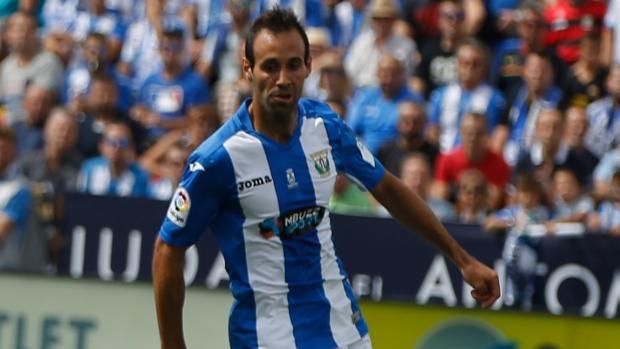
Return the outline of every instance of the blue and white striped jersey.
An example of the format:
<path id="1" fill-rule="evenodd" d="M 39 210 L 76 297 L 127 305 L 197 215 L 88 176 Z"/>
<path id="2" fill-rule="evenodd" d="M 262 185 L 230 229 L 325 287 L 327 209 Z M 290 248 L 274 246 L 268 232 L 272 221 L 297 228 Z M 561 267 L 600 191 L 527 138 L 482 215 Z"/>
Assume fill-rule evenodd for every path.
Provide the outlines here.
<path id="1" fill-rule="evenodd" d="M 303 99 L 299 101 L 298 124 L 293 137 L 287 144 L 277 143 L 254 131 L 248 111 L 249 101 L 244 102 L 234 116 L 190 155 L 188 167 L 172 200 L 159 236 L 171 246 L 188 246 L 196 242 L 207 226 L 213 231 L 224 256 L 235 302 L 230 315 L 229 333 L 231 348 L 307 349 L 326 349 L 346 346 L 366 335 L 368 330 L 354 297 L 343 267 L 334 250 L 328 207 L 337 172 L 345 173 L 354 181 L 368 189 L 374 188 L 384 175 L 383 167 L 338 116 L 322 103 Z"/>

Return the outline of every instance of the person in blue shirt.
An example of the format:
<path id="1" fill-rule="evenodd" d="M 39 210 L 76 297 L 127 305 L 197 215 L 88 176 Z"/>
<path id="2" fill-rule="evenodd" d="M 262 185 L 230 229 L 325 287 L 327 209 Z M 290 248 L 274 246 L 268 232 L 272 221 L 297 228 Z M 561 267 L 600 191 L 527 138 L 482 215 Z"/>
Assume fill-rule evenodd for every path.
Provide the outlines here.
<path id="1" fill-rule="evenodd" d="M 457 71 L 458 81 L 440 87 L 432 92 L 429 103 L 429 125 L 427 133 L 430 140 L 439 144 L 441 152 L 449 152 L 461 143 L 459 131 L 463 116 L 471 112 L 486 115 L 489 135 L 498 124 L 505 104 L 504 96 L 497 89 L 485 82 L 489 60 L 488 47 L 473 37 L 462 41 L 457 50 Z"/>
<path id="2" fill-rule="evenodd" d="M 207 105 L 209 100 L 209 92 L 205 81 L 189 67 L 186 61 L 186 54 L 184 46 L 184 28 L 175 24 L 175 22 L 170 22 L 170 26 L 164 25 L 163 32 L 159 45 L 159 49 L 163 66 L 161 70 L 149 76 L 142 85 L 138 102 L 130 111 L 130 117 L 147 129 L 148 136 L 154 139 L 160 136 L 169 130 L 181 128 L 185 126 L 188 114 L 192 108 L 201 108 Z"/>
<path id="3" fill-rule="evenodd" d="M 300 98 L 303 84 L 311 69 L 308 39 L 292 11 L 276 8 L 261 15 L 253 24 L 246 41 L 243 70 L 252 87 L 252 98 L 245 101 L 228 121 L 190 155 L 183 178 L 172 199 L 159 233 L 153 257 L 153 281 L 162 348 L 185 348 L 182 324 L 184 291 L 183 270 L 185 250 L 197 241 L 205 228 L 210 227 L 224 256 L 232 293 L 235 299 L 229 318 L 229 339 L 231 349 L 254 348 L 370 349 L 371 345 L 368 329 L 331 239 L 331 226 L 327 207 L 338 172 L 347 173 L 351 179 L 369 190 L 388 211 L 409 229 L 418 232 L 454 261 L 468 283 L 473 285 L 472 295 L 485 306 L 489 306 L 500 296 L 497 274 L 464 251 L 434 216 L 424 202 L 384 168 L 333 111 L 321 102 Z"/>
<path id="4" fill-rule="evenodd" d="M 358 134 L 374 155 L 381 147 L 388 142 L 398 138 L 397 126 L 399 118 L 398 105 L 404 101 L 423 103 L 423 98 L 416 93 L 410 91 L 405 82 L 405 76 L 403 67 L 399 60 L 390 55 L 385 55 L 379 60 L 378 72 L 379 86 L 367 88 L 358 92 L 350 104 L 347 122 L 354 132 Z"/>
<path id="5" fill-rule="evenodd" d="M 88 11 L 79 11 L 72 25 L 72 31 L 73 37 L 76 42 L 80 42 L 84 40 L 90 32 L 96 32 L 104 35 L 108 38 L 107 47 L 107 52 L 108 56 L 111 61 L 116 61 L 119 57 L 124 39 L 126 28 L 125 24 L 120 13 L 106 7 L 105 0 L 89 0 L 87 6 Z"/>
<path id="6" fill-rule="evenodd" d="M 32 195 L 24 178 L 20 176 L 18 166 L 16 162 L 16 135 L 11 129 L 4 126 L 0 128 L 0 271 L 5 270 L 14 270 L 20 267 L 21 257 L 23 251 L 27 225 L 30 215 L 32 204 Z"/>
<path id="7" fill-rule="evenodd" d="M 100 143 L 100 151 L 102 155 L 85 161 L 80 170 L 77 187 L 78 191 L 96 195 L 131 196 L 143 197 L 147 195 L 148 183 L 148 174 L 134 162 L 135 154 L 135 148 L 129 126 L 121 121 L 111 121 L 105 127 L 104 133 Z"/>
<path id="8" fill-rule="evenodd" d="M 131 88 L 131 82 L 128 77 L 119 73 L 110 59 L 108 47 L 108 38 L 103 34 L 95 32 L 89 32 L 81 43 L 81 47 L 80 54 L 76 56 L 66 72 L 62 95 L 63 104 L 69 105 L 76 103 L 83 103 L 89 93 L 95 76 L 100 75 L 107 75 L 111 77 L 117 86 L 118 93 L 117 108 L 121 111 L 126 113 L 134 102 L 134 98 Z"/>

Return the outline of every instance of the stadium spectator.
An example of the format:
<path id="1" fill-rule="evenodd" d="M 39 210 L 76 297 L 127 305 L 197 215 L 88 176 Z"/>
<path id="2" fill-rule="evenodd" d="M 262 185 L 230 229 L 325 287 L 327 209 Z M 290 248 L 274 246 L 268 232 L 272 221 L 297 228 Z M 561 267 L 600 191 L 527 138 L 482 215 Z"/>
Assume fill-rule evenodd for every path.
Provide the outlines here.
<path id="1" fill-rule="evenodd" d="M 411 189 L 423 199 L 424 199 L 435 215 L 441 220 L 445 221 L 454 219 L 454 211 L 450 203 L 443 199 L 430 196 L 429 191 L 432 178 L 432 169 L 428 160 L 423 154 L 413 153 L 404 157 L 401 166 L 401 170 L 399 176 L 403 183 Z"/>
<path id="2" fill-rule="evenodd" d="M 44 147 L 26 154 L 20 159 L 20 166 L 24 176 L 32 182 L 38 183 L 46 190 L 51 190 L 51 194 L 62 193 L 75 190 L 77 181 L 77 175 L 83 158 L 75 146 L 77 140 L 78 130 L 76 120 L 65 108 L 57 107 L 52 110 L 44 128 Z"/>
<path id="3" fill-rule="evenodd" d="M 378 70 L 379 87 L 370 87 L 357 93 L 351 103 L 346 120 L 350 126 L 362 139 L 372 153 L 376 154 L 380 147 L 387 142 L 397 138 L 398 110 L 399 103 L 406 100 L 411 100 L 420 102 L 422 98 L 409 90 L 405 82 L 404 70 L 400 61 L 393 56 L 383 55 L 379 63 Z"/>
<path id="4" fill-rule="evenodd" d="M 586 147 L 596 155 L 600 157 L 614 146 L 620 142 L 620 64 L 614 64 L 610 69 L 606 81 L 606 86 L 607 96 L 594 102 L 588 106 L 587 111 L 589 122 L 589 128 L 586 137 Z"/>
<path id="5" fill-rule="evenodd" d="M 545 44 L 550 47 L 554 48 L 558 56 L 566 63 L 570 65 L 576 62 L 579 56 L 579 43 L 582 38 L 589 33 L 600 33 L 602 29 L 603 20 L 607 10 L 607 4 L 605 0 L 557 0 L 552 2 L 546 2 L 546 5 L 543 17 L 547 27 L 545 38 Z"/>
<path id="6" fill-rule="evenodd" d="M 574 106 L 585 108 L 591 103 L 601 98 L 604 93 L 605 80 L 607 75 L 607 70 L 600 65 L 600 36 L 597 34 L 588 34 L 582 38 L 580 46 L 579 60 L 568 69 L 564 75 L 563 81 L 560 85 L 564 93 L 564 99 L 563 108 Z"/>
<path id="7" fill-rule="evenodd" d="M 99 146 L 101 137 L 106 125 L 110 122 L 119 120 L 123 120 L 130 124 L 135 143 L 139 153 L 144 150 L 143 140 L 144 136 L 144 129 L 139 125 L 118 109 L 119 91 L 116 81 L 113 77 L 105 74 L 93 75 L 87 95 L 82 98 L 78 98 L 68 105 L 68 109 L 75 115 L 79 126 L 78 148 L 85 158 L 93 157 L 99 154 Z"/>
<path id="8" fill-rule="evenodd" d="M 323 28 L 313 27 L 306 30 L 309 43 L 310 58 L 314 64 L 312 64 L 311 71 L 308 77 L 304 83 L 303 95 L 310 98 L 319 99 L 321 93 L 319 85 L 321 76 L 321 67 L 316 63 L 320 61 L 323 56 L 332 49 L 327 30 Z"/>
<path id="9" fill-rule="evenodd" d="M 164 11 L 165 3 L 161 0 L 144 0 L 145 11 L 146 15 L 145 17 L 133 22 L 128 28 L 122 50 L 118 67 L 119 72 L 126 76 L 131 77 L 132 81 L 132 88 L 138 90 L 142 85 L 146 78 L 160 69 L 162 64 L 159 49 L 160 48 L 159 41 L 162 35 L 164 29 L 169 30 L 175 30 L 180 27 L 186 30 L 185 25 L 178 17 L 165 15 Z"/>
<path id="10" fill-rule="evenodd" d="M 509 306 L 516 306 L 526 311 L 531 310 L 535 288 L 535 277 L 540 239 L 529 236 L 535 225 L 542 226 L 550 217 L 550 211 L 544 202 L 545 194 L 538 180 L 529 174 L 519 175 L 516 181 L 516 199 L 515 203 L 490 215 L 485 222 L 485 230 L 492 232 L 508 230 L 508 232 L 504 245 L 502 256 L 507 268 L 507 278 L 503 296 L 505 304 Z"/>
<path id="11" fill-rule="evenodd" d="M 74 44 L 73 36 L 71 32 L 75 22 L 76 17 L 82 1 L 78 0 L 47 0 L 42 2 L 43 6 L 41 16 L 43 22 L 43 26 L 41 32 L 42 43 L 45 50 L 54 53 L 62 62 L 66 66 L 70 61 Z"/>
<path id="12" fill-rule="evenodd" d="M 463 172 L 460 176 L 457 182 L 456 195 L 456 201 L 454 205 L 455 211 L 455 217 L 454 221 L 460 223 L 484 225 L 490 205 L 489 198 L 489 190 L 487 181 L 484 175 L 478 170 L 474 169 L 470 169 Z"/>
<path id="13" fill-rule="evenodd" d="M 397 174 L 401 172 L 401 166 L 404 157 L 408 154 L 416 152 L 424 154 L 428 160 L 432 170 L 435 165 L 435 160 L 439 152 L 438 147 L 434 144 L 425 139 L 425 131 L 427 120 L 426 111 L 424 106 L 417 102 L 407 100 L 400 103 L 398 107 L 398 123 L 397 127 L 398 135 L 396 139 L 387 142 L 379 148 L 377 157 L 385 167 L 391 172 Z"/>
<path id="14" fill-rule="evenodd" d="M 119 93 L 118 103 L 117 107 L 121 110 L 125 112 L 133 105 L 133 96 L 131 90 L 130 80 L 125 76 L 119 73 L 111 63 L 107 47 L 107 38 L 103 34 L 92 32 L 91 31 L 81 43 L 81 50 L 75 56 L 65 75 L 65 80 L 62 97 L 65 104 L 71 104 L 77 99 L 84 98 L 88 93 L 93 75 L 107 74 L 115 79 Z"/>
<path id="15" fill-rule="evenodd" d="M 523 69 L 523 80 L 511 94 L 508 98 L 507 109 L 504 113 L 499 125 L 495 130 L 493 136 L 493 147 L 496 152 L 503 152 L 505 158 L 509 164 L 513 165 L 521 149 L 529 150 L 531 146 L 535 128 L 541 109 L 546 108 L 557 108 L 561 103 L 563 94 L 561 89 L 553 84 L 553 68 L 551 58 L 545 52 L 532 52 L 527 55 Z"/>
<path id="16" fill-rule="evenodd" d="M 87 11 L 79 11 L 72 26 L 72 31 L 73 39 L 77 42 L 81 42 L 86 39 L 87 35 L 94 32 L 104 35 L 107 39 L 106 52 L 107 60 L 114 63 L 118 58 L 121 51 L 126 29 L 125 24 L 121 16 L 118 12 L 106 8 L 105 4 L 105 0 L 88 0 L 86 7 Z"/>
<path id="17" fill-rule="evenodd" d="M 195 43 L 199 47 L 203 46 L 202 45 L 201 41 L 215 31 L 222 25 L 227 25 L 228 17 L 229 13 L 226 11 L 226 7 L 228 0 L 194 0 L 187 3 L 184 11 L 190 25 L 189 28 L 189 36 L 196 39 Z"/>
<path id="18" fill-rule="evenodd" d="M 535 128 L 535 136 L 530 150 L 522 150 L 518 156 L 514 171 L 515 175 L 526 174 L 532 174 L 543 186 L 547 194 L 551 193 L 552 185 L 552 178 L 555 171 L 560 168 L 568 167 L 576 173 L 579 180 L 582 185 L 590 185 L 593 168 L 587 159 L 580 157 L 565 145 L 561 141 L 565 125 L 564 117 L 560 111 L 556 109 L 543 109 L 540 113 Z"/>
<path id="19" fill-rule="evenodd" d="M 544 36 L 543 5 L 541 1 L 537 0 L 525 0 L 520 4 L 517 14 L 517 31 L 518 37 L 504 40 L 495 48 L 495 52 L 491 70 L 491 82 L 506 95 L 511 93 L 515 85 L 519 85 L 522 80 L 523 70 L 523 65 L 528 54 L 532 52 L 547 52 L 551 58 L 557 79 L 563 78 L 563 72 L 566 68 L 564 62 L 558 58 L 554 51 L 546 46 L 544 42 Z"/>
<path id="20" fill-rule="evenodd" d="M 422 198 L 437 217 L 443 221 L 451 221 L 455 219 L 455 213 L 451 204 L 447 201 L 441 198 L 434 197 L 429 194 L 430 185 L 432 180 L 432 169 L 428 160 L 422 153 L 412 153 L 405 156 L 400 167 L 399 177 L 405 185 L 415 192 L 418 196 Z M 383 206 L 379 206 L 376 213 L 381 216 L 390 216 Z"/>
<path id="21" fill-rule="evenodd" d="M 394 31 L 394 25 L 398 15 L 398 8 L 395 0 L 372 0 L 369 6 L 369 12 L 371 17 L 370 30 L 364 31 L 353 41 L 345 58 L 345 68 L 355 88 L 379 85 L 377 74 L 380 59 L 383 55 L 388 54 L 396 58 L 403 63 L 403 73 L 406 81 L 412 74 L 417 62 L 416 44 L 409 38 L 398 35 Z"/>
<path id="22" fill-rule="evenodd" d="M 594 211 L 594 203 L 591 197 L 584 193 L 576 172 L 567 167 L 557 169 L 553 176 L 553 219 L 546 223 L 548 232 L 555 232 L 559 227 L 558 223 L 581 223 L 585 224 L 589 213 Z"/>
<path id="23" fill-rule="evenodd" d="M 160 54 L 163 67 L 148 77 L 140 89 L 140 94 L 136 105 L 130 109 L 130 117 L 144 127 L 147 131 L 147 143 L 151 143 L 169 130 L 182 128 L 186 125 L 188 113 L 193 109 L 205 107 L 209 101 L 209 91 L 204 80 L 189 67 L 185 60 L 184 39 L 184 30 L 179 27 L 164 28 L 159 45 Z"/>
<path id="24" fill-rule="evenodd" d="M 494 153 L 488 145 L 488 138 L 486 134 L 487 126 L 487 119 L 483 114 L 469 113 L 463 117 L 460 130 L 463 143 L 451 152 L 439 156 L 435 171 L 435 178 L 431 192 L 434 197 L 447 200 L 453 197 L 454 187 L 463 172 L 472 168 L 477 169 L 483 173 L 490 186 L 489 191 L 489 199 L 492 204 L 492 208 L 498 207 L 502 201 L 505 188 L 510 179 L 510 169 L 500 154 Z"/>
<path id="25" fill-rule="evenodd" d="M 146 196 L 148 187 L 148 174 L 135 163 L 136 152 L 130 129 L 126 123 L 115 121 L 107 124 L 100 142 L 100 151 L 102 155 L 85 161 L 80 170 L 77 189 L 82 192 L 97 195 L 134 196 Z"/>
<path id="26" fill-rule="evenodd" d="M 161 161 L 153 162 L 140 161 L 140 164 L 150 175 L 148 186 L 148 196 L 158 200 L 170 200 L 176 188 L 183 173 L 184 167 L 189 151 L 180 141 L 173 144 L 165 150 L 161 157 Z"/>
<path id="27" fill-rule="evenodd" d="M 366 29 L 367 23 L 366 12 L 367 0 L 348 0 L 338 2 L 334 7 L 333 13 L 329 13 L 325 23 L 330 31 L 332 40 L 332 45 L 346 52 L 351 44 L 362 31 Z M 329 2 L 334 2 L 331 0 L 326 0 Z M 330 24 L 334 22 L 336 24 Z M 335 27 L 338 29 L 333 29 Z"/>
<path id="28" fill-rule="evenodd" d="M 4 59 L 0 65 L 0 96 L 4 105 L 5 123 L 11 124 L 24 119 L 24 112 L 22 106 L 22 101 L 28 82 L 45 89 L 58 93 L 62 85 L 64 70 L 61 62 L 54 54 L 40 50 L 37 34 L 37 25 L 36 18 L 29 14 L 22 12 L 16 12 L 7 19 L 6 36 L 6 41 L 9 47 L 9 56 Z"/>
<path id="29" fill-rule="evenodd" d="M 412 84 L 414 89 L 428 97 L 437 87 L 451 83 L 457 80 L 457 63 L 456 50 L 460 41 L 465 35 L 463 24 L 464 20 L 464 11 L 461 1 L 453 0 L 441 0 L 439 3 L 439 12 L 438 21 L 439 37 L 435 40 L 427 40 L 420 50 L 421 59 L 420 63 L 416 68 L 415 77 Z"/>
<path id="30" fill-rule="evenodd" d="M 606 66 L 609 66 L 614 63 L 620 63 L 620 0 L 609 0 L 607 12 L 604 21 L 604 29 L 602 34 L 601 63 Z"/>
<path id="31" fill-rule="evenodd" d="M 454 149 L 460 143 L 459 130 L 462 118 L 468 112 L 480 113 L 486 116 L 487 132 L 490 133 L 497 126 L 505 103 L 504 98 L 500 92 L 485 82 L 488 65 L 488 50 L 484 44 L 477 40 L 471 38 L 463 41 L 457 50 L 458 81 L 439 88 L 432 93 L 429 105 L 429 120 L 428 137 L 433 142 L 438 143 L 442 152 L 448 152 Z"/>
<path id="32" fill-rule="evenodd" d="M 318 61 L 313 61 L 313 65 L 316 65 L 320 75 L 318 85 L 319 89 L 317 98 L 324 101 L 331 100 L 340 100 L 345 101 L 348 103 L 351 96 L 351 83 L 344 68 L 342 55 L 334 51 L 328 51 L 322 55 Z"/>
<path id="33" fill-rule="evenodd" d="M 56 94 L 33 83 L 27 85 L 22 102 L 22 107 L 24 111 L 24 119 L 14 123 L 13 126 L 16 136 L 17 151 L 19 155 L 23 155 L 24 153 L 42 148 L 43 144 L 43 129 L 49 114 L 56 101 Z"/>
<path id="34" fill-rule="evenodd" d="M 32 201 L 31 193 L 25 180 L 20 175 L 16 161 L 16 153 L 15 134 L 8 127 L 0 127 L 0 194 L 1 198 L 0 213 L 0 270 L 13 270 L 19 268 L 22 255 L 23 241 L 25 236 L 30 214 Z"/>
<path id="35" fill-rule="evenodd" d="M 606 152 L 594 170 L 593 175 L 593 182 L 594 186 L 593 195 L 597 202 L 608 200 L 612 201 L 616 200 L 620 201 L 620 193 L 612 184 L 612 179 L 615 173 L 620 170 L 620 145 L 616 145 L 616 147 Z"/>
<path id="36" fill-rule="evenodd" d="M 617 196 L 620 191 L 620 171 L 616 171 L 612 176 L 610 181 L 609 190 L 616 195 L 605 198 L 596 211 L 590 213 L 588 220 L 588 227 L 590 231 L 598 231 L 608 233 L 612 235 L 620 235 L 620 201 Z"/>
<path id="37" fill-rule="evenodd" d="M 230 22 L 224 23 L 213 29 L 209 35 L 205 38 L 203 48 L 196 66 L 196 71 L 202 76 L 209 81 L 213 81 L 218 80 L 218 84 L 227 84 L 236 82 L 241 74 L 241 65 L 238 55 L 250 25 L 251 7 L 251 2 L 248 0 L 226 0 L 226 11 L 231 18 Z"/>
<path id="38" fill-rule="evenodd" d="M 569 107 L 565 112 L 565 122 L 564 133 L 562 137 L 562 143 L 568 148 L 571 153 L 575 154 L 576 158 L 582 159 L 584 168 L 593 169 L 597 166 L 599 159 L 596 155 L 586 148 L 585 143 L 585 137 L 587 133 L 589 124 L 585 108 L 573 107 Z"/>
<path id="39" fill-rule="evenodd" d="M 44 128 L 44 148 L 28 153 L 21 157 L 20 166 L 22 173 L 29 181 L 32 192 L 34 223 L 29 244 L 31 251 L 36 245 L 41 252 L 28 257 L 28 269 L 40 271 L 46 266 L 57 266 L 64 241 L 61 224 L 63 205 L 62 194 L 76 190 L 78 173 L 83 159 L 75 146 L 77 139 L 77 124 L 74 117 L 65 108 L 59 107 L 52 110 Z"/>

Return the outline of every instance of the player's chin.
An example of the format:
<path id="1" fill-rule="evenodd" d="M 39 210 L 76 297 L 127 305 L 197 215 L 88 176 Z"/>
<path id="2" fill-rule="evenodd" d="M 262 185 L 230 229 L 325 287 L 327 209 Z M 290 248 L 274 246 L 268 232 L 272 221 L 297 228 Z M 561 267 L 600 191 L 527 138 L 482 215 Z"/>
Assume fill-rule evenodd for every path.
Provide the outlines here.
<path id="1" fill-rule="evenodd" d="M 273 113 L 287 115 L 294 111 L 296 105 L 296 101 L 294 99 L 290 99 L 292 100 L 284 102 L 282 101 L 272 101 L 270 104 L 270 108 Z"/>

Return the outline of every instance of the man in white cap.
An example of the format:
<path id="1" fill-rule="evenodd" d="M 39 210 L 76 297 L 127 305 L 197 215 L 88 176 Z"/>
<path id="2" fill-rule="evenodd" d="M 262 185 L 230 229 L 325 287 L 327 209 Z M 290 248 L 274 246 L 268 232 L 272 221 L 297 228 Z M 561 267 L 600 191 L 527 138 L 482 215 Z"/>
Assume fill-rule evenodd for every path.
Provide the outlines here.
<path id="1" fill-rule="evenodd" d="M 411 76 L 417 60 L 417 52 L 415 43 L 412 39 L 396 34 L 393 27 L 398 17 L 399 9 L 395 0 L 373 0 L 369 7 L 371 19 L 370 25 L 371 29 L 360 34 L 353 42 L 345 59 L 345 68 L 355 87 L 378 86 L 377 69 L 380 58 L 383 54 L 389 54 L 404 63 L 405 72 L 407 77 Z"/>

